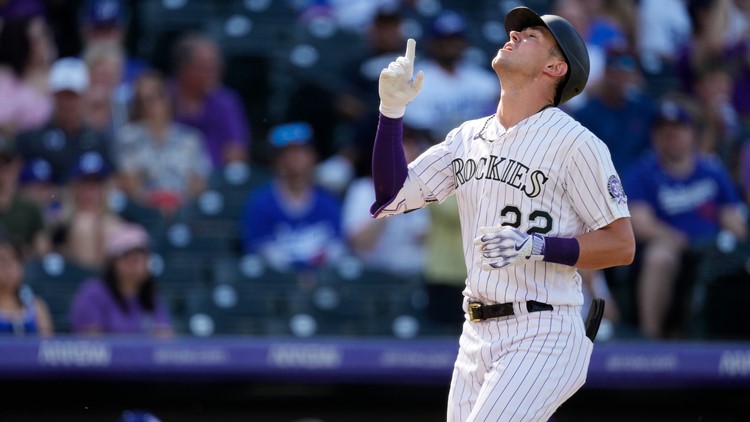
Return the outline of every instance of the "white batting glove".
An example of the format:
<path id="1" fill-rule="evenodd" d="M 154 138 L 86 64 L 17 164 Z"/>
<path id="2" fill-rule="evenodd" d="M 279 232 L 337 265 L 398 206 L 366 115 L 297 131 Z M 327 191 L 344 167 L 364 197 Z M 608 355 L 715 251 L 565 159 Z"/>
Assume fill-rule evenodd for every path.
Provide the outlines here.
<path id="1" fill-rule="evenodd" d="M 529 235 L 515 228 L 506 226 L 502 227 L 481 227 L 482 235 L 473 240 L 482 258 L 482 268 L 486 270 L 495 270 L 511 265 L 522 265 L 532 261 L 538 261 L 544 258 L 545 241 L 544 236 L 536 233 Z"/>
<path id="2" fill-rule="evenodd" d="M 406 52 L 404 56 L 399 57 L 386 68 L 381 71 L 379 79 L 380 112 L 385 116 L 391 118 L 401 118 L 405 113 L 405 106 L 414 99 L 421 89 L 424 78 L 424 74 L 421 70 L 414 78 L 413 73 L 416 41 L 410 38 L 407 42 Z"/>

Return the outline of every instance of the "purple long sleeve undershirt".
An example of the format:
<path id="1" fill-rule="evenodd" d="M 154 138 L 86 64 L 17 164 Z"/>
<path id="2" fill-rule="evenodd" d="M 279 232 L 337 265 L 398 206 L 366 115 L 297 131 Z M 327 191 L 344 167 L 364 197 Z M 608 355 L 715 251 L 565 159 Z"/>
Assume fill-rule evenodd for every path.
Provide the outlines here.
<path id="1" fill-rule="evenodd" d="M 402 143 L 403 129 L 403 117 L 394 119 L 380 114 L 373 150 L 372 161 L 372 174 L 376 199 L 370 209 L 370 213 L 373 217 L 380 213 L 382 208 L 391 203 L 402 187 L 407 177 L 408 169 Z"/>

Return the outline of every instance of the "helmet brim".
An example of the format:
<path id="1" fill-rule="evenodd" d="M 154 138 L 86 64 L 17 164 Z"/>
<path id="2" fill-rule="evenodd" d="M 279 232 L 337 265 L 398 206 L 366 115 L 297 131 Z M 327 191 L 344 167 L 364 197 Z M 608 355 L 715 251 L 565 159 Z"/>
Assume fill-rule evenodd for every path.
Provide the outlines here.
<path id="1" fill-rule="evenodd" d="M 541 26 L 549 29 L 549 28 L 545 21 L 536 13 L 532 10 L 526 7 L 516 7 L 509 12 L 506 16 L 504 22 L 506 33 L 508 36 L 511 31 L 521 31 L 527 27 Z"/>

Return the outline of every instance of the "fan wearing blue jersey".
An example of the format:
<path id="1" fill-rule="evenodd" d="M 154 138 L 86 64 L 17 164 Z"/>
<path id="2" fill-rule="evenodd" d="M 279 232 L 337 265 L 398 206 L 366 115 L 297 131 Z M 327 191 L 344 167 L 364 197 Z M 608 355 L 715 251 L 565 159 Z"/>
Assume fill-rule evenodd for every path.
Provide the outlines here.
<path id="1" fill-rule="evenodd" d="M 312 127 L 306 122 L 292 122 L 273 127 L 269 135 L 273 150 L 275 176 L 271 181 L 254 189 L 249 194 L 241 221 L 244 253 L 257 253 L 271 266 L 278 270 L 303 269 L 315 268 L 332 262 L 346 250 L 341 228 L 341 200 L 314 183 L 314 173 L 317 157 L 312 143 L 313 137 Z"/>
<path id="2" fill-rule="evenodd" d="M 728 172 L 719 160 L 700 155 L 697 150 L 697 129 L 688 109 L 676 101 L 668 100 L 661 104 L 651 130 L 653 151 L 633 166 L 625 181 L 629 196 L 633 227 L 637 241 L 644 246 L 640 251 L 640 268 L 637 286 L 637 302 L 640 331 L 649 338 L 661 338 L 666 335 L 665 324 L 668 311 L 672 305 L 677 278 L 686 255 L 714 241 L 720 232 L 741 240 L 747 238 L 747 226 L 739 193 Z"/>

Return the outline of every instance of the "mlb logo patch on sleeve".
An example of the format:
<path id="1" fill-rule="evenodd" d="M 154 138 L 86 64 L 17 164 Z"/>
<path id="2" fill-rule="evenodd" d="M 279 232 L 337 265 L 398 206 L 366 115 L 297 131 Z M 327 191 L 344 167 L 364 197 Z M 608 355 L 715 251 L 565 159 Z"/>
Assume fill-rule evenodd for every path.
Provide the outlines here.
<path id="1" fill-rule="evenodd" d="M 627 202 L 627 197 L 624 192 L 622 184 L 618 177 L 615 175 L 611 175 L 608 180 L 608 191 L 613 201 L 615 201 L 619 204 L 623 204 Z"/>

